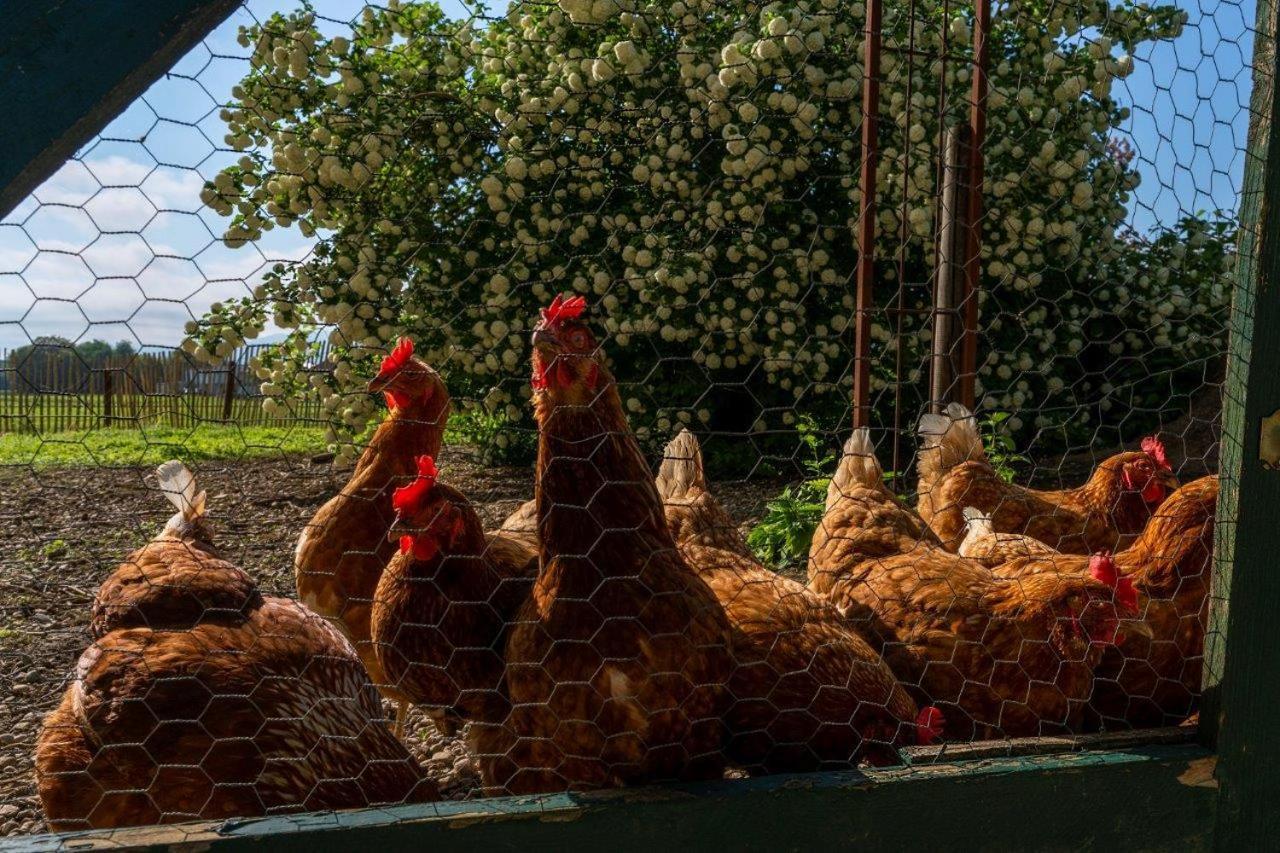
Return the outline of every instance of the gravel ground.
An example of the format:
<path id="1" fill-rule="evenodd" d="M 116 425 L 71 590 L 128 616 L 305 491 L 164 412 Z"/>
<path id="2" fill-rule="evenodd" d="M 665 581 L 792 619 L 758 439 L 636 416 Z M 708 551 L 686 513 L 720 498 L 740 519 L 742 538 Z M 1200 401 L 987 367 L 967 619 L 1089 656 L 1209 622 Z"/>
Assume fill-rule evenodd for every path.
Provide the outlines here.
<path id="1" fill-rule="evenodd" d="M 86 621 L 94 590 L 125 556 L 156 533 L 172 511 L 161 495 L 147 485 L 150 468 L 0 469 L 0 541 L 6 543 L 0 561 L 0 684 L 8 688 L 0 691 L 0 837 L 46 831 L 34 790 L 32 754 L 42 718 L 56 704 L 67 685 L 72 667 L 89 640 Z M 207 491 L 220 545 L 271 594 L 293 595 L 292 555 L 296 537 L 315 510 L 344 484 L 347 473 L 295 457 L 275 460 L 209 462 L 195 468 L 201 484 Z M 463 452 L 448 450 L 440 462 L 447 481 L 469 495 L 488 525 L 495 525 L 532 494 L 531 470 L 480 465 Z M 406 729 L 411 748 L 451 798 L 466 798 L 479 782 L 460 739 L 440 736 L 423 716 L 413 714 Z M 753 483 L 721 487 L 717 491 L 734 517 L 748 526 L 758 518 L 766 500 L 781 488 L 780 482 Z"/>

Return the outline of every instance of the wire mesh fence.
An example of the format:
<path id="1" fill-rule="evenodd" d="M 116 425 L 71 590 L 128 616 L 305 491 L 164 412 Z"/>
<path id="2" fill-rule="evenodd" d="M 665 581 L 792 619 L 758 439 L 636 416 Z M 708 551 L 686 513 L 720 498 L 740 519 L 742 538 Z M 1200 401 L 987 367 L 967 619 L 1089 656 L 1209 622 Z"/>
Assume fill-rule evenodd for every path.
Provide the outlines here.
<path id="1" fill-rule="evenodd" d="M 1237 3 L 795 2 L 560 0 L 485 10 L 457 3 L 249 0 L 0 223 L 0 524 L 12 545 L 0 568 L 0 731 L 0 832 L 14 834 L 892 764 L 1018 739 L 1195 725 L 1214 523 L 1222 373 L 1248 126 L 1269 128 L 1270 115 L 1250 114 L 1254 9 Z"/>

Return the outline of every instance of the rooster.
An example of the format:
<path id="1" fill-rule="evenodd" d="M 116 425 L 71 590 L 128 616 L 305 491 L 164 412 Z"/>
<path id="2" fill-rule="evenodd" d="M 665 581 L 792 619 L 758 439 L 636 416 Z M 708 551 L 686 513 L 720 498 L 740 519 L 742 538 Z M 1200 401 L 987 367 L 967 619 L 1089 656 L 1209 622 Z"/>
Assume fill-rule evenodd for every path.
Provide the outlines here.
<path id="1" fill-rule="evenodd" d="M 1004 482 L 989 463 L 972 414 L 961 405 L 950 404 L 945 415 L 924 415 L 920 427 L 923 442 L 919 460 L 918 511 L 950 551 L 956 551 L 966 535 L 965 507 L 972 507 L 989 516 L 994 532 L 1027 534 L 1061 552 L 1081 554 L 1116 549 L 1122 537 L 1138 534 L 1161 502 L 1178 485 L 1161 441 L 1153 436 L 1143 439 L 1141 451 L 1118 453 L 1103 461 L 1083 486 L 1063 491 L 1039 491 Z"/>
<path id="2" fill-rule="evenodd" d="M 362 661 L 383 695 L 398 703 L 397 732 L 402 728 L 408 698 L 388 683 L 370 641 L 370 622 L 374 593 L 382 570 L 397 550 L 387 534 L 392 522 L 391 494 L 395 487 L 413 478 L 418 455 L 438 456 L 451 402 L 446 386 L 435 370 L 413 355 L 413 342 L 403 338 L 383 361 L 378 375 L 368 384 L 370 393 L 384 393 L 389 415 L 376 430 L 345 488 L 321 507 L 303 531 L 295 552 L 296 587 L 303 603 L 335 624 L 355 645 Z"/>
<path id="3" fill-rule="evenodd" d="M 827 597 L 876 642 L 899 679 L 917 691 L 917 700 L 942 707 L 948 739 L 967 740 L 996 736 L 1013 737 L 1080 731 L 1085 723 L 1085 703 L 1092 692 L 1094 667 L 1118 635 L 1146 630 L 1135 620 L 1136 603 L 1115 577 L 1047 573 L 1019 580 L 1000 579 L 976 562 L 948 552 L 920 518 L 887 489 L 866 428 L 860 428 L 849 440 L 829 488 L 824 518 L 816 532 L 810 554 L 810 587 Z"/>
<path id="4" fill-rule="evenodd" d="M 607 787 L 665 779 L 719 779 L 724 767 L 722 720 L 729 698 L 725 685 L 731 669 L 729 624 L 714 595 L 682 559 L 670 535 L 651 473 L 625 418 L 614 379 L 592 333 L 581 319 L 584 299 L 556 297 L 533 331 L 533 390 L 539 433 L 536 500 L 541 568 L 531 595 L 512 628 L 505 657 L 514 728 L 520 737 L 510 753 L 513 777 L 504 786 L 513 793 Z"/>
<path id="5" fill-rule="evenodd" d="M 1194 712 L 1200 690 L 1218 482 L 1216 477 L 1208 475 L 1178 488 L 1161 506 L 1133 545 L 1113 557 L 1100 555 L 1140 593 L 1147 604 L 1142 618 L 1151 631 L 1151 637 L 1135 636 L 1106 653 L 1097 672 L 1098 680 L 1090 705 L 1107 728 L 1125 725 L 1141 727 L 1178 724 Z M 1091 571 L 1085 558 L 1063 555 L 1016 560 L 993 569 L 996 575 L 1015 579 L 1046 572 L 1057 573 Z"/>
<path id="6" fill-rule="evenodd" d="M 693 434 L 684 429 L 667 447 L 655 482 L 671 529 L 683 556 L 721 601 L 731 625 L 735 668 L 729 683 L 734 702 L 725 719 L 731 735 L 728 754 L 732 762 L 753 772 L 791 772 L 852 767 L 860 758 L 880 765 L 896 762 L 896 746 L 932 740 L 937 726 L 925 724 L 917 732 L 915 723 L 933 721 L 931 708 L 920 718 L 915 704 L 876 652 L 848 626 L 835 607 L 799 584 L 766 569 L 751 554 L 726 512 L 707 487 L 699 444 Z"/>
<path id="7" fill-rule="evenodd" d="M 158 468 L 159 483 L 178 510 L 159 535 L 126 559 L 102 585 L 93 604 L 90 624 L 94 642 L 80 657 L 74 681 L 44 723 L 35 756 L 38 792 L 49 825 L 56 830 L 115 827 L 436 800 L 436 787 L 381 721 L 379 698 L 351 644 L 326 621 L 292 600 L 263 596 L 247 574 L 218 555 L 205 514 L 206 500 L 189 471 L 176 460 Z"/>
<path id="8" fill-rule="evenodd" d="M 471 721 L 506 722 L 504 646 L 509 625 L 528 596 L 537 567 L 522 561 L 506 562 L 492 550 L 475 509 L 459 491 L 437 481 L 437 468 L 429 455 L 418 459 L 418 474 L 413 482 L 394 491 L 393 502 L 396 518 L 390 533 L 400 548 L 379 579 L 373 611 L 372 636 L 380 667 L 397 691 L 455 724 Z"/>

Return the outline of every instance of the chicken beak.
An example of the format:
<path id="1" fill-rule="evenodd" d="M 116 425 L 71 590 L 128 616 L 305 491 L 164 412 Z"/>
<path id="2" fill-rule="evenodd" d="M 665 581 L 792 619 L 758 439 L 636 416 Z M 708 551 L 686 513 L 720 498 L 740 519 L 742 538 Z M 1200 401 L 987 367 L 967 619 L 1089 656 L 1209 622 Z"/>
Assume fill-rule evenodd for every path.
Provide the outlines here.
<path id="1" fill-rule="evenodd" d="M 380 373 L 369 382 L 367 386 L 367 392 L 373 394 L 385 391 L 396 375 L 393 371 L 386 373 Z"/>
<path id="2" fill-rule="evenodd" d="M 534 348 L 539 350 L 548 355 L 555 355 L 560 349 L 560 342 L 557 335 L 549 329 L 543 328 L 536 328 L 532 334 L 532 344 Z"/>
<path id="3" fill-rule="evenodd" d="M 411 532 L 408 528 L 401 513 L 397 511 L 388 531 L 388 541 L 398 541 L 402 536 L 407 535 Z"/>
<path id="4" fill-rule="evenodd" d="M 1175 474 L 1171 471 L 1161 470 L 1159 476 L 1161 484 L 1165 487 L 1168 492 L 1171 493 L 1180 487 L 1179 481 Z"/>

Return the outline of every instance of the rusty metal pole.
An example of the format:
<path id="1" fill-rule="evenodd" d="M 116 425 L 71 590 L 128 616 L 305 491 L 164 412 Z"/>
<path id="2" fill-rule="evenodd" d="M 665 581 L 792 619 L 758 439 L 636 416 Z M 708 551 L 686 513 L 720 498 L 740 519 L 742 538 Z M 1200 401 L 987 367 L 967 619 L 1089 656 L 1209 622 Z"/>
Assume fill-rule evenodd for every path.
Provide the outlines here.
<path id="1" fill-rule="evenodd" d="M 870 361 L 871 313 L 873 308 L 876 172 L 876 159 L 878 152 L 878 111 L 882 15 L 882 0 L 868 0 L 864 36 L 864 80 L 862 106 L 862 125 L 857 283 L 855 315 L 855 341 L 853 401 L 853 423 L 855 427 L 868 426 L 870 419 Z"/>
<path id="2" fill-rule="evenodd" d="M 976 0 L 976 13 L 973 40 L 974 57 L 968 157 L 968 203 L 964 290 L 962 301 L 964 332 L 959 383 L 959 400 L 971 410 L 975 408 L 975 385 L 977 366 L 978 295 L 981 269 L 984 163 L 984 148 L 987 102 L 989 53 L 988 40 L 991 24 L 991 0 Z"/>
<path id="3" fill-rule="evenodd" d="M 935 257 L 933 323 L 929 411 L 937 413 L 957 397 L 955 381 L 959 373 L 956 346 L 960 338 L 957 308 L 963 299 L 961 284 L 965 268 L 968 234 L 965 218 L 969 207 L 966 195 L 967 124 L 945 128 L 944 132 L 942 186 L 938 236 Z"/>

